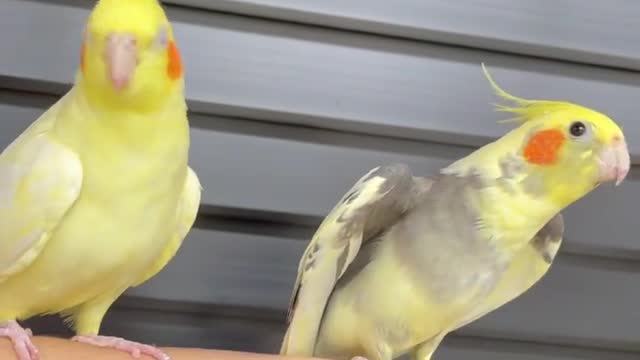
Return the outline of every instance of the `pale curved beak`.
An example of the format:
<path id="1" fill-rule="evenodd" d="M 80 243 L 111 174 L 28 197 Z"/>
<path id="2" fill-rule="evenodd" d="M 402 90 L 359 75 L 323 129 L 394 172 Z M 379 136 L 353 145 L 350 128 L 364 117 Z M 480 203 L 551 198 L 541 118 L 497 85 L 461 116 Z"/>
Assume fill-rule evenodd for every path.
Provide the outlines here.
<path id="1" fill-rule="evenodd" d="M 627 146 L 624 138 L 617 138 L 609 145 L 605 146 L 599 155 L 600 175 L 599 179 L 601 182 L 614 181 L 616 186 L 623 182 L 629 172 L 630 166 L 630 157 Z"/>
<path id="2" fill-rule="evenodd" d="M 115 89 L 118 91 L 126 87 L 132 79 L 137 63 L 137 48 L 135 36 L 131 34 L 123 33 L 113 33 L 108 36 L 105 55 L 105 59 L 107 66 L 110 79 Z"/>

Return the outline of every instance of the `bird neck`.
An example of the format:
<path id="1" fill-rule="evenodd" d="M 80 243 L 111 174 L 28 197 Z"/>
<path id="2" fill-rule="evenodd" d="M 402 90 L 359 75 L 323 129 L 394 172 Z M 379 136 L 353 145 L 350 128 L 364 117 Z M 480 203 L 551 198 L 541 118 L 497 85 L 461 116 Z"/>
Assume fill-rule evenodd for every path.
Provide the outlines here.
<path id="1" fill-rule="evenodd" d="M 89 141 L 104 141 L 108 139 L 110 143 L 117 144 L 131 148 L 145 149 L 150 150 L 171 146 L 175 143 L 188 143 L 189 129 L 184 98 L 177 94 L 167 99 L 166 103 L 153 112 L 141 112 L 128 108 L 108 107 L 97 105 L 91 99 L 80 85 L 76 85 L 61 99 L 54 130 L 64 138 L 74 143 L 85 143 Z"/>
<path id="2" fill-rule="evenodd" d="M 543 173 L 532 170 L 519 153 L 520 143 L 517 134 L 510 133 L 498 141 L 488 144 L 445 168 L 441 172 L 446 175 L 462 177 L 474 177 L 478 179 L 469 196 L 469 201 L 479 215 L 479 229 L 488 238 L 504 247 L 517 249 L 528 243 L 539 229 L 571 202 L 568 198 L 559 199 L 551 196 L 553 187 Z"/>

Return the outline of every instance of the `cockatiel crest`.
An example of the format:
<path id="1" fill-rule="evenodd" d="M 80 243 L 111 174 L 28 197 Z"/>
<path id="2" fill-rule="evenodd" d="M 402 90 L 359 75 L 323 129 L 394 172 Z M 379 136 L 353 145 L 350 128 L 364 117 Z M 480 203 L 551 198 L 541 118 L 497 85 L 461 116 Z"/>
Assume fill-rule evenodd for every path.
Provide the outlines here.
<path id="1" fill-rule="evenodd" d="M 486 163 L 485 178 L 505 180 L 505 174 L 517 169 L 519 175 L 511 174 L 511 182 L 525 183 L 528 189 L 546 195 L 545 200 L 563 208 L 580 198 L 603 182 L 615 180 L 616 186 L 626 177 L 630 167 L 630 159 L 622 129 L 612 119 L 601 113 L 577 104 L 562 101 L 534 100 L 523 99 L 509 94 L 497 85 L 483 65 L 483 69 L 487 78 L 497 94 L 503 99 L 513 102 L 513 106 L 497 105 L 497 111 L 512 113 L 516 116 L 506 121 L 516 121 L 519 126 L 495 141 L 480 148 L 470 155 L 454 163 L 441 172 L 448 174 L 458 173 L 464 174 L 475 167 L 474 162 Z"/>

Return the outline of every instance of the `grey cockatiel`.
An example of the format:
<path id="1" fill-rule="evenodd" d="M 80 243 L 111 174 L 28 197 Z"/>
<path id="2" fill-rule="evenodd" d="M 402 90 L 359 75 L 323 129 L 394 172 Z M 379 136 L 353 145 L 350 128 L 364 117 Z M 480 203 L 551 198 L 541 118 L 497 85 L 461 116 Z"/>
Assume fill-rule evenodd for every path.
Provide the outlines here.
<path id="1" fill-rule="evenodd" d="M 394 164 L 373 169 L 355 184 L 324 219 L 301 258 L 289 309 L 289 324 L 280 354 L 345 359 L 361 356 L 374 360 L 389 360 L 411 351 L 416 360 L 429 360 L 446 334 L 477 319 L 522 294 L 546 273 L 560 246 L 564 228 L 560 211 L 606 181 L 622 182 L 629 170 L 629 156 L 621 128 L 605 115 L 578 105 L 562 102 L 524 100 L 508 95 L 492 83 L 500 95 L 515 102 L 518 106 L 502 108 L 517 114 L 522 124 L 493 143 L 488 144 L 445 168 L 433 179 L 415 177 L 406 165 Z"/>

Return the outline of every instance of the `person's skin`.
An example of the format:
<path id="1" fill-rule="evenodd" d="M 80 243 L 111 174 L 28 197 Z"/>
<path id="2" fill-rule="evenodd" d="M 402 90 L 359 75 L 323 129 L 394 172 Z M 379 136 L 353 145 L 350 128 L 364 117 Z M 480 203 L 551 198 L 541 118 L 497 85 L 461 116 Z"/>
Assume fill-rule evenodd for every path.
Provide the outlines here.
<path id="1" fill-rule="evenodd" d="M 133 360 L 136 359 L 127 353 L 121 351 L 82 344 L 65 339 L 43 336 L 34 336 L 34 343 L 38 348 L 40 352 L 40 360 Z M 165 347 L 161 348 L 174 360 L 278 360 L 283 358 L 276 355 L 230 351 L 190 348 L 181 348 Z M 0 339 L 0 359 L 5 360 L 11 360 L 15 359 L 15 354 L 11 342 L 7 339 Z M 151 360 L 153 358 L 143 355 L 136 360 Z M 287 357 L 286 359 L 297 360 L 302 360 L 306 358 Z"/>

